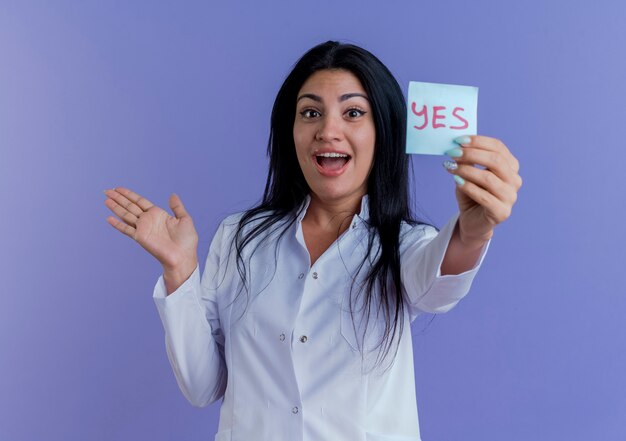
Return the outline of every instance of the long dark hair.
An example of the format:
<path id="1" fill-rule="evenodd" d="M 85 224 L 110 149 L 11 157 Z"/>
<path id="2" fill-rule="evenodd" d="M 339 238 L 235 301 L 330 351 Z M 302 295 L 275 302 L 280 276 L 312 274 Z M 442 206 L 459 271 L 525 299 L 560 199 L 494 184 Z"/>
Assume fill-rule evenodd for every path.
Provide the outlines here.
<path id="1" fill-rule="evenodd" d="M 369 210 L 369 238 L 366 256 L 357 270 L 357 274 L 369 258 L 372 264 L 360 292 L 365 294 L 366 328 L 369 321 L 371 305 L 378 287 L 379 305 L 384 312 L 385 330 L 379 346 L 378 362 L 388 354 L 398 327 L 401 335 L 404 323 L 404 307 L 400 265 L 399 240 L 402 221 L 413 225 L 417 222 L 412 216 L 409 204 L 409 159 L 404 150 L 406 135 L 406 104 L 400 87 L 388 68 L 367 50 L 351 44 L 328 41 L 312 48 L 299 59 L 283 83 L 276 97 L 271 116 L 271 130 L 268 144 L 269 170 L 262 202 L 244 213 L 239 222 L 234 241 L 237 258 L 237 269 L 246 286 L 246 267 L 242 252 L 257 236 L 267 240 L 266 232 L 274 226 L 278 226 L 278 238 L 274 237 L 276 245 L 298 217 L 298 209 L 310 191 L 297 159 L 293 135 L 297 94 L 307 79 L 315 72 L 327 69 L 344 69 L 355 75 L 361 82 L 371 104 L 376 136 L 373 165 L 367 183 Z M 377 238 L 377 249 L 373 250 Z"/>

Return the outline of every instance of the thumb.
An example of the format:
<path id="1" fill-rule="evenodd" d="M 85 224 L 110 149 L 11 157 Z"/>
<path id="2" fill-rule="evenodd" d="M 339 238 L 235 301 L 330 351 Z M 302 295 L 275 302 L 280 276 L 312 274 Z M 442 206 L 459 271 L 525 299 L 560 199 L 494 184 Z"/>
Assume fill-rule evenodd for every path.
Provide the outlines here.
<path id="1" fill-rule="evenodd" d="M 177 194 L 173 193 L 170 197 L 169 201 L 169 205 L 173 212 L 176 218 L 180 219 L 189 215 L 184 206 L 181 200 Z"/>

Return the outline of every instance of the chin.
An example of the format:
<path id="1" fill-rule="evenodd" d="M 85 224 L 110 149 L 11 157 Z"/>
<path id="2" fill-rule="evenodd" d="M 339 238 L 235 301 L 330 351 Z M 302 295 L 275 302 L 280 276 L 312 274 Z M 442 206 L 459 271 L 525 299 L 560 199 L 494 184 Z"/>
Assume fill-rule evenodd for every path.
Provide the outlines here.
<path id="1" fill-rule="evenodd" d="M 339 200 L 348 198 L 355 197 L 361 198 L 361 194 L 365 194 L 366 190 L 361 190 L 358 188 L 346 188 L 341 186 L 333 185 L 328 185 L 324 186 L 310 186 L 311 192 L 315 194 L 319 199 L 324 200 Z"/>

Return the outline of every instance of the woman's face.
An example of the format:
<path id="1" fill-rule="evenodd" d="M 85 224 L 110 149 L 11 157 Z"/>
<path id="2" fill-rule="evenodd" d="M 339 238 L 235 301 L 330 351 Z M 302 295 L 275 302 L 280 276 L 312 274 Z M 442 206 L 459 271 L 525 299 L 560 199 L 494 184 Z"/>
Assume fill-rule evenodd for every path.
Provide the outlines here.
<path id="1" fill-rule="evenodd" d="M 339 202 L 353 198 L 359 198 L 367 192 L 367 179 L 373 163 L 375 139 L 375 129 L 370 102 L 358 78 L 347 70 L 322 70 L 311 75 L 303 85 L 297 95 L 296 112 L 293 133 L 297 157 L 305 178 L 312 192 L 322 200 Z"/>

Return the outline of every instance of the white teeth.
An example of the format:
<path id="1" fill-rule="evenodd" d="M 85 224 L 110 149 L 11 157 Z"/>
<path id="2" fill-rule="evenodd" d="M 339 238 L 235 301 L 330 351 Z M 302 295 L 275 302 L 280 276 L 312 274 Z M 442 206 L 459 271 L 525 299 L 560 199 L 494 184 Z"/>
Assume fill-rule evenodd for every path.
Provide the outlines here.
<path id="1" fill-rule="evenodd" d="M 324 153 L 318 154 L 315 156 L 328 157 L 340 157 L 344 158 L 349 156 L 348 155 L 339 153 L 331 152 L 327 153 Z"/>

